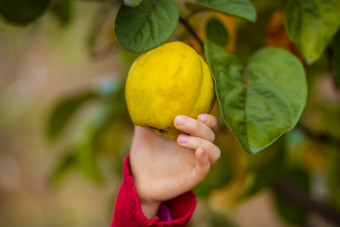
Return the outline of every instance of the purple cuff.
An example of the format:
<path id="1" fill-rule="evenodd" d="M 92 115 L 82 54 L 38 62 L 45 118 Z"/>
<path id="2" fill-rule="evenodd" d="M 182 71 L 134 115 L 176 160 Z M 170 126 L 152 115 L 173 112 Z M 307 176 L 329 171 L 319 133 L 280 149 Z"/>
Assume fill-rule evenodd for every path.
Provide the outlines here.
<path id="1" fill-rule="evenodd" d="M 172 218 L 171 212 L 169 208 L 166 204 L 162 203 L 161 203 L 159 208 L 157 216 L 160 218 L 160 221 L 170 221 L 174 220 Z"/>

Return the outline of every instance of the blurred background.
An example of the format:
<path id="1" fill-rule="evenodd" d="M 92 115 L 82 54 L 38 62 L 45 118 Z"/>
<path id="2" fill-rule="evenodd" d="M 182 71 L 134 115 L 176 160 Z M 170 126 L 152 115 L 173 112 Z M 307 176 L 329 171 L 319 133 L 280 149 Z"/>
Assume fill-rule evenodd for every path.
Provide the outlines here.
<path id="1" fill-rule="evenodd" d="M 110 225 L 116 192 L 120 185 L 122 160 L 129 151 L 133 128 L 126 109 L 124 97 L 124 81 L 131 63 L 138 55 L 123 50 L 116 41 L 114 33 L 114 19 L 121 2 L 115 1 L 82 1 L 56 0 L 51 2 L 43 15 L 26 26 L 18 26 L 0 17 L 0 226 L 16 227 L 23 226 L 31 227 L 50 226 L 97 227 Z M 298 125 L 272 145 L 253 157 L 243 151 L 237 140 L 228 130 L 221 119 L 221 131 L 216 141 L 222 152 L 222 156 L 205 181 L 195 189 L 199 202 L 190 226 L 339 226 L 340 190 L 340 91 L 338 82 L 330 69 L 331 50 L 314 64 L 306 68 L 309 90 L 307 105 Z M 216 13 L 200 13 L 193 15 L 186 11 L 182 1 L 176 1 L 181 10 L 181 15 L 191 16 L 188 20 L 200 37 L 204 39 L 204 28 L 207 20 L 213 17 L 220 19 L 228 30 L 230 39 L 227 48 L 244 61 L 257 49 L 264 46 L 280 46 L 299 56 L 299 52 L 286 36 L 283 25 L 284 1 L 253 0 L 259 16 L 255 24 Z M 180 24 L 171 39 L 184 41 L 202 53 L 198 44 Z M 212 112 L 219 117 L 217 105 Z"/>

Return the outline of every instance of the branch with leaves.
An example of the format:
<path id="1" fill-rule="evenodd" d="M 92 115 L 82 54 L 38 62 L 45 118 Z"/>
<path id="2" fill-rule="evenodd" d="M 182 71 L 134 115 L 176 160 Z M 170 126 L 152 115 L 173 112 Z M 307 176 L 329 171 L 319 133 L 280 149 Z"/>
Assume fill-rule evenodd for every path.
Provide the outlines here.
<path id="1" fill-rule="evenodd" d="M 100 52 L 88 51 L 98 58 L 105 57 L 111 53 L 111 47 L 118 51 L 118 43 L 129 53 L 134 52 L 133 57 L 158 47 L 172 37 L 180 23 L 196 41 L 206 57 L 210 70 L 215 81 L 216 95 L 224 128 L 229 128 L 242 146 L 243 150 L 256 157 L 264 152 L 274 153 L 274 148 L 287 133 L 296 126 L 311 139 L 326 145 L 330 144 L 340 147 L 338 139 L 334 136 L 327 134 L 319 134 L 310 130 L 307 123 L 298 123 L 306 107 L 307 91 L 312 89 L 312 75 L 306 75 L 306 71 L 312 67 L 322 65 L 322 60 L 327 53 L 328 65 L 322 71 L 331 71 L 340 82 L 340 2 L 336 0 L 325 1 L 317 0 L 307 0 L 301 1 L 291 0 L 275 2 L 269 0 L 260 5 L 257 1 L 241 0 L 224 0 L 220 1 L 200 0 L 181 3 L 170 0 L 140 0 L 106 1 L 98 1 L 106 6 L 99 9 L 90 32 L 88 45 L 91 50 L 96 49 Z M 58 175 L 73 164 L 85 175 L 95 180 L 102 179 L 96 160 L 100 152 L 96 152 L 97 139 L 106 129 L 109 124 L 117 125 L 124 117 L 124 123 L 127 118 L 121 89 L 109 89 L 111 94 L 103 95 L 108 88 L 104 86 L 97 90 L 86 91 L 60 102 L 52 112 L 49 124 L 49 137 L 55 141 L 66 129 L 73 115 L 87 102 L 104 102 L 105 107 L 84 132 L 84 137 L 70 148 L 70 153 L 57 171 Z M 317 212 L 338 224 L 337 211 L 329 206 L 314 201 L 288 185 L 286 181 L 276 177 L 285 169 L 289 169 L 289 164 L 275 165 L 284 159 L 279 155 L 271 159 L 269 153 L 263 160 L 270 159 L 273 163 L 268 163 L 255 171 L 255 181 L 248 193 L 252 195 L 262 188 L 270 186 L 278 193 L 295 202 L 305 209 Z M 36 0 L 37 4 L 28 3 L 24 0 L 4 1 L 0 3 L 0 13 L 3 19 L 12 24 L 23 26 L 39 21 L 45 13 L 50 13 L 65 25 L 72 19 L 73 0 Z M 208 177 L 202 190 L 206 196 L 214 189 L 222 187 L 231 181 L 232 170 L 226 170 L 233 165 L 226 153 L 215 169 L 215 173 Z M 115 34 L 107 48 L 93 48 L 96 44 L 98 36 L 102 31 L 105 23 L 111 24 L 110 29 L 115 30 Z M 206 21 L 200 20 L 205 26 L 205 38 L 200 38 L 201 31 L 196 31 L 194 15 L 215 15 Z M 238 28 L 231 31 L 226 29 L 225 22 L 217 14 L 238 18 Z M 230 41 L 230 37 L 236 38 L 235 52 L 232 53 L 225 48 Z M 272 34 L 279 34 L 273 38 L 262 32 L 270 30 L 269 21 L 275 25 Z M 112 10 L 120 3 L 114 22 L 109 20 Z M 179 3 L 188 11 L 188 16 L 180 16 Z M 269 47 L 268 38 L 279 39 L 274 47 Z M 336 195 L 332 195 L 336 204 L 340 204 L 340 200 Z M 333 191 L 340 191 L 340 185 L 334 187 Z M 19 13 L 24 8 L 26 14 Z M 302 224 L 299 219 L 295 224 Z M 122 158 L 117 154 L 116 159 Z M 267 15 L 272 15 L 269 20 Z"/>

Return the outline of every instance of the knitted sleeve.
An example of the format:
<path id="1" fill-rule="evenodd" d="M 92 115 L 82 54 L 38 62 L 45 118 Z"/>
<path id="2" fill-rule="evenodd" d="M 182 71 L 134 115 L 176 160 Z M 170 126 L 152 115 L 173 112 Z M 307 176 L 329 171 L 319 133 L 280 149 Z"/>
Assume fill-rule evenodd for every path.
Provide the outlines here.
<path id="1" fill-rule="evenodd" d="M 162 221 L 160 217 L 156 216 L 149 220 L 145 217 L 141 209 L 140 201 L 139 200 L 131 173 L 129 165 L 129 156 L 127 156 L 124 161 L 123 172 L 123 180 L 121 185 L 117 196 L 114 210 L 113 219 L 111 227 L 142 226 L 162 227 L 165 226 L 178 227 L 182 227 L 186 226 L 190 219 L 194 211 L 196 204 L 196 198 L 194 194 L 190 191 L 183 194 L 173 199 L 168 201 L 164 201 L 164 203 L 170 210 L 172 220 L 168 221 Z"/>

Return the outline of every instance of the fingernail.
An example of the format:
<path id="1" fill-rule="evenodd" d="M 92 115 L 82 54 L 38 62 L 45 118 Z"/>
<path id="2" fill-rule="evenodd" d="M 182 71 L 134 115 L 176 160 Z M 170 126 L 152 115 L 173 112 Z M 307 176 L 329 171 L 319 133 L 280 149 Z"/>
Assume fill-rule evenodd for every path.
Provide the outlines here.
<path id="1" fill-rule="evenodd" d="M 179 125 L 184 125 L 185 121 L 185 117 L 183 116 L 177 116 L 175 120 L 176 120 L 176 124 Z"/>
<path id="2" fill-rule="evenodd" d="M 190 136 L 187 135 L 181 135 L 180 138 L 180 142 L 182 143 L 186 143 L 188 141 L 188 137 Z"/>
<path id="3" fill-rule="evenodd" d="M 202 152 L 201 156 L 203 159 L 206 155 L 206 152 Z"/>
<path id="4" fill-rule="evenodd" d="M 207 116 L 205 114 L 201 114 L 200 116 L 199 114 L 199 120 L 200 118 L 201 122 L 205 123 L 207 119 Z"/>

